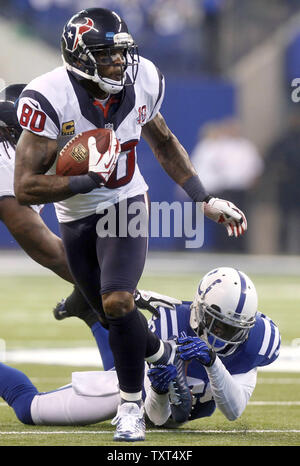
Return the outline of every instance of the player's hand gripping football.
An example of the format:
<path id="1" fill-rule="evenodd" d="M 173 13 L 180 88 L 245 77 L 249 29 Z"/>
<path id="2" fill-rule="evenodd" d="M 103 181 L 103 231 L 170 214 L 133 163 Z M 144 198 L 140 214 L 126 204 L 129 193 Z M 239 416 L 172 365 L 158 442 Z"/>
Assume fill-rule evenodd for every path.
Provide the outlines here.
<path id="1" fill-rule="evenodd" d="M 202 365 L 209 367 L 213 364 L 216 358 L 215 352 L 210 348 L 207 345 L 201 338 L 197 337 L 191 337 L 179 337 L 176 342 L 178 346 L 177 349 L 181 359 L 185 361 L 189 361 L 193 359 L 197 359 Z"/>
<path id="2" fill-rule="evenodd" d="M 109 146 L 106 152 L 102 154 L 98 150 L 96 145 L 96 141 L 95 137 L 91 136 L 88 140 L 89 156 L 89 171 L 97 174 L 100 179 L 100 184 L 105 185 L 109 179 L 117 163 L 121 148 L 120 143 L 116 136 L 114 131 L 110 131 L 110 141 Z"/>
<path id="3" fill-rule="evenodd" d="M 177 370 L 175 366 L 171 364 L 167 365 L 161 365 L 153 366 L 148 370 L 147 374 L 151 383 L 151 387 L 156 393 L 160 394 L 164 394 L 168 393 L 169 387 L 170 382 L 177 377 Z"/>
<path id="4" fill-rule="evenodd" d="M 244 234 L 247 229 L 247 221 L 244 213 L 233 204 L 229 201 L 217 198 L 212 197 L 209 201 L 203 203 L 204 214 L 209 218 L 217 223 L 221 223 L 225 226 L 227 230 L 228 236 L 233 236 L 238 237 Z"/>

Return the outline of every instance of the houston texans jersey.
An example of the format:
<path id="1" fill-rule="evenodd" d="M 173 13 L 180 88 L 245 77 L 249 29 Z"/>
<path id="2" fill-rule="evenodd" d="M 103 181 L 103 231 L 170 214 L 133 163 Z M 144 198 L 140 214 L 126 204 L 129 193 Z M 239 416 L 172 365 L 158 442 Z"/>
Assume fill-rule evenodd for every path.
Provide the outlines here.
<path id="1" fill-rule="evenodd" d="M 97 128 L 113 128 L 121 144 L 121 153 L 119 157 L 117 166 L 105 187 L 98 188 L 87 194 L 79 194 L 55 204 L 57 216 L 60 222 L 67 222 L 85 217 L 100 211 L 104 202 L 116 203 L 125 198 L 145 193 L 148 187 L 139 170 L 137 163 L 136 146 L 140 139 L 143 125 L 153 119 L 159 111 L 164 95 L 164 79 L 162 75 L 152 62 L 141 57 L 137 77 L 134 85 L 125 86 L 124 92 L 111 96 L 104 109 L 102 104 L 91 96 L 72 74 L 63 66 L 36 78 L 28 84 L 20 96 L 18 108 L 18 117 L 21 127 L 33 133 L 58 141 L 58 153 L 69 140 L 77 134 Z M 56 174 L 56 161 L 47 173 Z M 130 82 L 129 73 L 125 82 Z"/>
<path id="2" fill-rule="evenodd" d="M 14 179 L 15 157 L 15 150 L 8 141 L 2 141 L 0 144 L 0 198 L 8 196 L 11 197 L 15 197 L 14 186 Z M 44 205 L 36 205 L 30 207 L 38 213 L 42 210 L 43 206 Z"/>
<path id="3" fill-rule="evenodd" d="M 258 311 L 255 325 L 250 331 L 247 340 L 237 348 L 237 350 L 229 356 L 223 357 L 219 354 L 220 359 L 231 375 L 244 374 L 256 368 L 270 364 L 276 360 L 279 354 L 280 344 L 280 334 L 278 329 L 272 320 Z M 156 333 L 162 340 L 166 340 L 174 336 L 178 337 L 191 336 L 196 336 L 190 325 L 190 308 L 191 302 L 183 301 L 182 305 L 176 305 L 176 311 L 159 306 L 160 318 L 153 316 L 149 322 L 150 329 Z M 204 367 L 196 360 L 192 360 L 187 367 L 187 377 L 188 383 L 195 398 L 195 404 L 191 414 L 191 419 L 211 415 L 215 408 L 215 404 L 213 400 L 207 373 Z"/>

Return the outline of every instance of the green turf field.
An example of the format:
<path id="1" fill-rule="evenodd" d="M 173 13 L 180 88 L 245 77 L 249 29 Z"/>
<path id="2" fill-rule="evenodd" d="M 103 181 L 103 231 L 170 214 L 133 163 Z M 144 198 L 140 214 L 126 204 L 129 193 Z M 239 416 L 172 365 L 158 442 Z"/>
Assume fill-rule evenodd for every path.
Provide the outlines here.
<path id="1" fill-rule="evenodd" d="M 212 417 L 191 422 L 179 429 L 167 431 L 149 427 L 145 441 L 133 445 L 154 446 L 204 446 L 208 445 L 221 446 L 265 446 L 300 445 L 300 367 L 298 372 L 259 372 L 258 383 L 250 403 L 239 420 L 230 423 L 217 411 Z M 54 319 L 51 311 L 56 302 L 69 293 L 72 287 L 55 276 L 27 277 L 5 277 L 1 278 L 0 294 L 1 310 L 0 318 L 1 339 L 5 341 L 7 350 L 25 349 L 91 347 L 95 346 L 88 328 L 80 321 L 74 318 L 59 322 Z M 85 427 L 38 427 L 22 425 L 16 418 L 13 411 L 0 398 L 0 446 L 28 445 L 95 446 L 118 446 L 112 439 L 114 428 L 107 422 Z M 295 277 L 273 277 L 251 276 L 257 288 L 259 297 L 259 309 L 273 319 L 279 325 L 283 345 L 289 345 L 293 339 L 300 338 L 300 294 L 299 279 Z M 51 390 L 68 383 L 73 370 L 95 370 L 95 367 L 78 367 L 20 363 L 11 365 L 24 371 L 33 381 L 40 391 Z M 143 277 L 139 288 L 151 289 L 183 299 L 192 299 L 199 277 L 194 275 Z"/>

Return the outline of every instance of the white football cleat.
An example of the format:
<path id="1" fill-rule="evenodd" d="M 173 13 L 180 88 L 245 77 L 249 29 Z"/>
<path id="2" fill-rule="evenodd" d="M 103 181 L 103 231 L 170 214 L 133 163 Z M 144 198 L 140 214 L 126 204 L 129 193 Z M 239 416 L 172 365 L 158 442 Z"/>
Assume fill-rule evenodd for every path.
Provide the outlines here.
<path id="1" fill-rule="evenodd" d="M 114 436 L 114 441 L 125 441 L 130 442 L 137 441 L 141 441 L 145 440 L 145 428 L 144 409 L 143 407 L 139 407 L 137 403 L 131 402 L 124 402 L 123 404 L 119 405 L 118 409 L 117 414 L 111 422 L 112 425 L 116 425 L 116 430 Z"/>

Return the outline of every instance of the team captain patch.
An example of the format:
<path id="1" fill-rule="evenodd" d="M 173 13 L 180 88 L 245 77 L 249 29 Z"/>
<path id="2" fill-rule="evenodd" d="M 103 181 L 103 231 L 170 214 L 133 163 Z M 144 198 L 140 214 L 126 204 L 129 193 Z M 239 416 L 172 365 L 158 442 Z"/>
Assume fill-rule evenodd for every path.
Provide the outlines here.
<path id="1" fill-rule="evenodd" d="M 74 120 L 70 120 L 72 121 L 64 122 L 62 125 L 62 135 L 74 135 L 75 133 L 75 125 Z"/>

